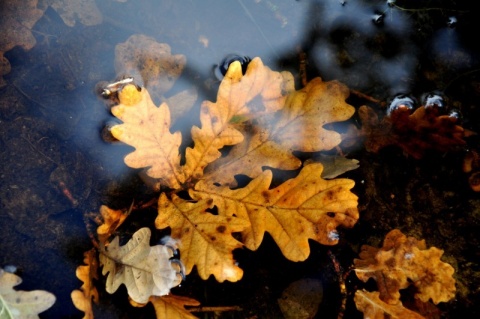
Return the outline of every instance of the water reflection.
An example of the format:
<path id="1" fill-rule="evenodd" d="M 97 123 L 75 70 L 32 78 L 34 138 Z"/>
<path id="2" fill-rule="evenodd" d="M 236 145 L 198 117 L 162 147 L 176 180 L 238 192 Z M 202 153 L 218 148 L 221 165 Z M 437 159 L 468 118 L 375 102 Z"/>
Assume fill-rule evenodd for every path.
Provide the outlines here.
<path id="1" fill-rule="evenodd" d="M 95 91 L 95 86 L 102 81 L 115 81 L 120 75 L 115 69 L 115 47 L 135 34 L 143 34 L 170 45 L 172 54 L 185 54 L 186 64 L 181 75 L 166 96 L 158 97 L 167 99 L 194 86 L 198 95 L 190 116 L 180 120 L 174 128 L 186 133 L 197 120 L 198 104 L 204 100 L 215 100 L 218 81 L 211 69 L 233 51 L 251 57 L 260 56 L 265 64 L 275 70 L 291 70 L 300 88 L 299 52 L 306 53 L 308 79 L 319 76 L 326 80 L 338 79 L 354 90 L 358 90 L 384 101 L 401 92 L 416 95 L 447 87 L 464 72 L 478 67 L 478 54 L 466 30 L 477 30 L 467 10 L 402 10 L 399 1 L 292 1 L 245 0 L 229 1 L 129 1 L 121 2 L 112 1 L 86 1 L 84 7 L 67 8 L 63 1 L 46 1 L 52 5 L 29 1 L 29 6 L 38 17 L 16 40 L 12 30 L 7 41 L 5 35 L 0 36 L 0 52 L 4 55 L 0 75 L 5 79 L 0 94 L 2 184 L 1 207 L 3 212 L 0 216 L 3 234 L 0 264 L 15 264 L 22 267 L 32 287 L 54 291 L 57 296 L 64 296 L 52 311 L 59 316 L 78 314 L 69 304 L 68 293 L 79 285 L 72 273 L 81 260 L 82 249 L 75 245 L 75 238 L 86 247 L 89 242 L 83 227 L 82 215 L 84 211 L 96 210 L 105 198 L 104 189 L 113 185 L 123 178 L 129 180 L 130 172 L 121 160 L 130 147 L 103 142 L 100 131 L 113 118 Z M 47 278 L 59 268 L 65 269 L 68 276 L 50 282 Z M 74 205 L 66 198 L 60 183 L 66 184 L 79 204 Z M 10 4 L 16 1 L 1 1 L 0 13 L 11 18 Z M 444 2 L 427 1 L 426 5 L 439 8 Z M 31 246 L 36 242 L 49 242 L 36 248 Z M 26 240 L 21 250 L 17 243 Z"/>

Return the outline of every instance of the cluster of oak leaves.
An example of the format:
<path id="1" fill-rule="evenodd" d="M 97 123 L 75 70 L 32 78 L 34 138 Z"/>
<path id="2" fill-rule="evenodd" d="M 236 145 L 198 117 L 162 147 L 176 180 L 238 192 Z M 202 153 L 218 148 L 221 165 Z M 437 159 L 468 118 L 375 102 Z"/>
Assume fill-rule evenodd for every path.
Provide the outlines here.
<path id="1" fill-rule="evenodd" d="M 340 133 L 330 128 L 331 123 L 347 121 L 355 112 L 355 108 L 344 101 L 349 96 L 349 89 L 338 81 L 323 82 L 319 77 L 312 80 L 304 87 L 296 92 L 292 73 L 276 72 L 263 64 L 260 58 L 253 58 L 244 75 L 239 61 L 232 63 L 220 84 L 216 102 L 204 101 L 200 109 L 200 127 L 191 127 L 192 145 L 181 155 L 182 133 L 171 131 L 171 109 L 176 107 L 166 103 L 156 106 L 145 87 L 127 84 L 118 91 L 118 103 L 110 110 L 122 122 L 111 129 L 112 136 L 136 149 L 125 157 L 125 164 L 132 168 L 142 168 L 160 191 L 155 228 L 171 230 L 171 241 L 163 245 L 150 246 L 150 228 L 140 228 L 125 245 L 121 246 L 115 232 L 127 217 L 126 210 L 114 210 L 102 205 L 100 209 L 102 222 L 97 229 L 98 247 L 84 253 L 84 265 L 77 267 L 77 276 L 83 283 L 80 289 L 72 292 L 72 299 L 76 307 L 85 313 L 84 318 L 93 318 L 92 302 L 98 302 L 99 296 L 94 283 L 99 277 L 99 267 L 106 277 L 106 291 L 113 294 L 121 284 L 126 285 L 131 305 L 140 306 L 152 302 L 158 318 L 195 318 L 187 308 L 199 304 L 196 300 L 168 293 L 195 267 L 202 280 L 214 276 L 218 282 L 241 280 L 243 273 L 233 258 L 233 249 L 244 248 L 256 251 L 262 242 L 265 232 L 270 234 L 285 257 L 293 261 L 303 261 L 310 255 L 309 239 L 325 245 L 335 245 L 339 239 L 337 227 L 353 227 L 359 217 L 357 196 L 351 192 L 355 181 L 344 178 L 322 178 L 324 164 L 313 161 L 303 163 L 293 152 L 319 152 L 337 147 L 353 133 Z M 454 268 L 440 259 L 444 251 L 435 247 L 427 248 L 425 241 L 406 236 L 398 230 L 392 230 L 386 237 L 382 248 L 363 246 L 359 258 L 354 260 L 355 274 L 363 281 L 373 278 L 377 283 L 378 291 L 357 290 L 354 298 L 357 308 L 364 313 L 365 318 L 424 318 L 419 314 L 406 308 L 400 300 L 400 290 L 412 285 L 416 287 L 416 299 L 437 304 L 452 299 L 455 293 Z M 375 151 L 389 144 L 396 144 L 415 157 L 420 157 L 427 148 L 443 150 L 463 143 L 463 130 L 452 117 L 428 112 L 422 107 L 394 122 L 388 116 L 380 120 L 368 106 L 359 109 L 363 127 L 355 132 L 356 136 L 364 138 L 368 150 Z M 264 167 L 282 170 L 299 170 L 298 176 L 272 187 L 272 171 Z M 401 129 L 413 132 L 421 127 L 422 139 L 405 140 L 398 137 L 397 123 L 402 123 Z M 7 290 L 0 292 L 7 304 L 9 295 L 15 300 L 19 291 L 13 290 L 13 281 Z M 247 175 L 251 181 L 243 188 L 237 185 L 235 175 Z M 178 247 L 184 268 L 170 260 Z M 447 128 L 449 132 L 440 138 L 438 132 Z M 0 282 L 8 276 L 16 276 L 1 272 Z M 220 152 L 227 146 L 231 149 L 225 155 Z"/>

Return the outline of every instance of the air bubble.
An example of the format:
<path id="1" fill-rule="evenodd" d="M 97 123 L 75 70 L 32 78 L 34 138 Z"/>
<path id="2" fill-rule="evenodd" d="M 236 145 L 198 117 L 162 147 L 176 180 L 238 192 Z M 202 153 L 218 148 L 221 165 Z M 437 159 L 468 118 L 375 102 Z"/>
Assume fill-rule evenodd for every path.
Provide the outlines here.
<path id="1" fill-rule="evenodd" d="M 245 74 L 248 65 L 251 60 L 251 58 L 247 56 L 242 56 L 235 54 L 229 54 L 224 58 L 220 64 L 214 65 L 214 74 L 216 78 L 220 81 L 221 81 L 227 72 L 228 68 L 232 62 L 237 61 L 241 62 L 242 69 L 242 73 Z"/>
<path id="2" fill-rule="evenodd" d="M 431 92 L 433 93 L 428 93 L 424 98 L 424 104 L 425 108 L 436 108 L 440 110 L 445 108 L 445 102 L 443 96 L 437 93 Z"/>
<path id="3" fill-rule="evenodd" d="M 414 110 L 416 107 L 417 103 L 415 99 L 404 94 L 399 94 L 393 98 L 387 110 L 387 115 L 389 115 L 393 112 L 400 110 L 404 111 L 407 110 L 410 112 Z"/>
<path id="4" fill-rule="evenodd" d="M 448 17 L 447 22 L 447 26 L 450 28 L 455 28 L 457 24 L 457 18 L 454 16 L 450 16 L 452 17 Z"/>
<path id="5" fill-rule="evenodd" d="M 372 16 L 372 20 L 374 24 L 379 26 L 382 25 L 383 25 L 385 14 L 383 13 L 376 13 Z"/>

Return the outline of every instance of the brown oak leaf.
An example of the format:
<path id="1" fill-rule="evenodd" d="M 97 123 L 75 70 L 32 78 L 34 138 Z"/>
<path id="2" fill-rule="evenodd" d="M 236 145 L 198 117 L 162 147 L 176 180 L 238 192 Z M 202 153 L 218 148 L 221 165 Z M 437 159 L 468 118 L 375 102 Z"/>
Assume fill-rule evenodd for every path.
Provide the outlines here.
<path id="1" fill-rule="evenodd" d="M 272 179 L 272 172 L 267 170 L 253 180 L 245 187 L 233 190 L 227 187 L 217 187 L 201 182 L 197 183 L 194 190 L 190 190 L 190 196 L 195 199 L 213 199 L 213 203 L 218 209 L 219 215 L 226 216 L 236 216 L 250 222 L 250 227 L 242 231 L 243 242 L 248 249 L 255 250 L 260 246 L 265 232 L 269 232 L 281 250 L 285 257 L 293 261 L 305 260 L 310 252 L 308 240 L 313 239 L 325 245 L 335 245 L 339 240 L 336 226 L 352 227 L 358 219 L 357 198 L 350 190 L 354 185 L 354 181 L 349 179 L 324 180 L 320 177 L 323 167 L 320 163 L 304 166 L 297 177 L 287 181 L 275 188 L 269 189 Z"/>
<path id="2" fill-rule="evenodd" d="M 92 299 L 95 303 L 99 303 L 99 295 L 97 290 L 93 283 L 93 279 L 98 279 L 98 263 L 95 249 L 92 249 L 84 253 L 84 265 L 78 266 L 76 270 L 76 275 L 83 283 L 80 289 L 72 291 L 71 298 L 76 308 L 84 312 L 84 319 L 93 319 L 94 317 L 92 307 Z"/>
<path id="3" fill-rule="evenodd" d="M 108 207 L 102 204 L 100 208 L 100 213 L 103 219 L 103 223 L 97 229 L 98 238 L 100 242 L 106 242 L 107 240 L 125 220 L 129 214 L 122 210 L 115 210 Z"/>
<path id="4" fill-rule="evenodd" d="M 455 296 L 455 281 L 453 277 L 454 269 L 451 265 L 440 260 L 444 250 L 433 247 L 426 249 L 425 241 L 405 236 L 399 229 L 394 229 L 387 234 L 382 248 L 376 248 L 366 245 L 362 246 L 359 259 L 354 259 L 355 271 L 358 278 L 365 282 L 370 278 L 374 278 L 377 283 L 380 299 L 389 304 L 396 304 L 400 298 L 400 289 L 406 288 L 410 285 L 414 285 L 417 290 L 415 297 L 426 303 L 430 298 L 435 305 L 441 302 L 447 302 Z"/>
<path id="5" fill-rule="evenodd" d="M 361 106 L 358 111 L 360 119 L 362 123 L 361 133 L 365 138 L 364 144 L 367 150 L 372 152 L 376 152 L 385 147 L 391 145 L 397 145 L 406 153 L 418 159 L 424 156 L 427 151 L 433 150 L 443 152 L 455 150 L 466 144 L 464 139 L 465 133 L 463 127 L 458 124 L 458 118 L 454 116 L 444 115 L 440 114 L 436 107 L 428 107 L 422 106 L 418 108 L 411 114 L 409 109 L 405 108 L 397 109 L 389 115 L 380 119 L 373 109 L 367 106 Z"/>
<path id="6" fill-rule="evenodd" d="M 155 310 L 156 318 L 159 319 L 193 319 L 197 318 L 185 309 L 185 306 L 197 306 L 201 304 L 197 301 L 188 297 L 178 296 L 170 294 L 170 295 L 163 296 L 159 297 L 155 296 L 150 297 L 150 301 L 153 305 Z"/>
<path id="7" fill-rule="evenodd" d="M 155 226 L 160 229 L 170 227 L 172 237 L 178 239 L 181 255 L 181 259 L 185 267 L 187 275 L 195 265 L 200 277 L 206 280 L 212 273 L 219 282 L 227 281 L 237 281 L 243 277 L 243 271 L 235 263 L 232 252 L 234 249 L 242 247 L 242 244 L 232 237 L 232 232 L 240 232 L 248 226 L 248 221 L 238 218 L 215 215 L 205 211 L 212 206 L 212 199 L 207 199 L 193 204 L 174 195 L 170 201 L 163 192 L 159 197 L 158 210 L 158 215 L 155 221 Z"/>

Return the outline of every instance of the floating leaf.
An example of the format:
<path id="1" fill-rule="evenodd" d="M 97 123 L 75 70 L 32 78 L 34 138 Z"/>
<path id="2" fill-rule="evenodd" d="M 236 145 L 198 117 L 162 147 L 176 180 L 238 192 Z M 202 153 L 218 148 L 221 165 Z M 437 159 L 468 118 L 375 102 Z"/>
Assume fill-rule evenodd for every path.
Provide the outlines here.
<path id="1" fill-rule="evenodd" d="M 168 227 L 172 229 L 172 237 L 180 239 L 181 259 L 185 266 L 186 274 L 190 273 L 195 264 L 200 277 L 206 280 L 212 273 L 219 282 L 227 281 L 237 281 L 242 278 L 243 272 L 234 262 L 232 251 L 243 245 L 232 237 L 232 232 L 239 232 L 247 226 L 248 222 L 238 218 L 214 215 L 205 211 L 212 205 L 212 200 L 208 199 L 194 203 L 188 202 L 174 195 L 171 201 L 165 195 L 161 193 L 158 206 L 159 213 L 154 225 L 160 229 Z"/>
<path id="2" fill-rule="evenodd" d="M 114 293 L 122 283 L 125 285 L 128 291 L 129 296 L 137 303 L 147 303 L 150 296 L 162 296 L 168 294 L 171 288 L 180 284 L 182 276 L 176 264 L 172 264 L 171 259 L 174 255 L 171 247 L 164 245 L 160 245 L 150 246 L 149 242 L 151 234 L 150 229 L 145 227 L 137 231 L 126 245 L 122 246 L 119 245 L 119 236 L 115 237 L 108 247 L 102 247 L 100 254 L 100 263 L 103 267 L 102 274 L 104 275 L 108 274 L 106 285 L 107 292 Z"/>
<path id="3" fill-rule="evenodd" d="M 382 248 L 376 248 L 366 245 L 361 248 L 360 259 L 354 259 L 355 271 L 358 278 L 365 282 L 370 278 L 375 278 L 380 294 L 380 299 L 389 304 L 396 304 L 400 298 L 400 289 L 406 288 L 410 285 L 414 285 L 417 290 L 415 297 L 426 303 L 430 298 L 435 304 L 451 300 L 455 295 L 455 281 L 453 277 L 454 269 L 451 265 L 440 260 L 444 250 L 433 247 L 426 249 L 425 241 L 405 236 L 399 229 L 394 229 L 387 234 Z"/>
<path id="4" fill-rule="evenodd" d="M 125 157 L 125 163 L 129 166 L 135 168 L 140 168 L 149 167 L 147 174 L 151 177 L 161 179 L 164 185 L 174 188 L 179 188 L 181 183 L 185 180 L 180 167 L 180 160 L 179 147 L 181 143 L 181 133 L 177 132 L 173 134 L 169 132 L 170 124 L 170 115 L 168 106 L 164 103 L 158 107 L 153 103 L 147 90 L 143 89 L 135 94 L 136 89 L 134 85 L 127 85 L 125 89 L 130 91 L 133 96 L 129 96 L 128 101 L 134 101 L 138 100 L 138 102 L 133 104 L 128 103 L 126 104 L 122 103 L 112 108 L 112 112 L 115 116 L 123 121 L 123 124 L 113 126 L 111 130 L 112 135 L 119 140 L 128 144 L 136 148 L 136 150 Z M 121 96 L 119 100 L 125 102 L 126 98 Z"/>
<path id="5" fill-rule="evenodd" d="M 128 215 L 122 210 L 115 210 L 108 207 L 102 204 L 100 208 L 100 213 L 103 219 L 103 223 L 97 228 L 97 232 L 100 242 L 106 242 L 106 241 L 126 219 Z"/>
<path id="6" fill-rule="evenodd" d="M 93 283 L 93 279 L 98 279 L 98 262 L 96 256 L 96 252 L 95 248 L 85 252 L 84 255 L 84 265 L 77 267 L 76 272 L 77 278 L 81 280 L 83 284 L 80 290 L 76 290 L 72 291 L 71 296 L 73 302 L 76 308 L 84 312 L 85 314 L 83 318 L 86 319 L 93 319 L 94 317 L 92 307 L 92 299 L 95 303 L 99 303 L 99 297 L 98 292 Z"/>
<path id="7" fill-rule="evenodd" d="M 22 282 L 21 278 L 14 274 L 7 272 L 0 268 L 0 318 L 11 319 L 32 319 L 39 318 L 38 314 L 50 308 L 54 304 L 56 299 L 54 295 L 46 291 L 40 290 L 28 291 L 14 290 L 13 287 L 18 285 Z"/>
<path id="8" fill-rule="evenodd" d="M 197 183 L 195 190 L 191 190 L 190 195 L 195 199 L 213 199 L 213 204 L 217 206 L 219 215 L 226 216 L 236 216 L 242 219 L 250 221 L 251 226 L 242 232 L 243 242 L 248 249 L 255 250 L 261 245 L 265 231 L 269 232 L 281 250 L 285 257 L 293 261 L 305 260 L 310 252 L 308 240 L 313 239 L 323 244 L 333 245 L 338 242 L 337 226 L 352 227 L 358 219 L 357 198 L 350 190 L 354 185 L 354 181 L 348 179 L 324 180 L 320 178 L 323 167 L 320 163 L 308 165 L 302 169 L 297 177 L 289 180 L 275 188 L 269 189 L 272 178 L 272 172 L 268 169 L 243 188 L 232 190 L 227 187 L 212 187 L 201 182 Z"/>
<path id="9" fill-rule="evenodd" d="M 168 295 L 159 297 L 154 296 L 150 298 L 150 302 L 154 305 L 156 317 L 158 319 L 193 319 L 198 318 L 193 315 L 184 308 L 186 306 L 197 306 L 201 304 L 193 299 L 185 297 L 173 295 Z"/>

